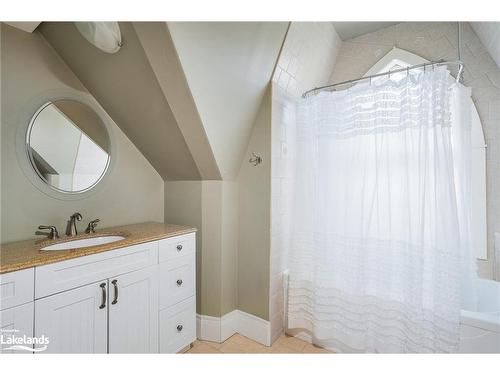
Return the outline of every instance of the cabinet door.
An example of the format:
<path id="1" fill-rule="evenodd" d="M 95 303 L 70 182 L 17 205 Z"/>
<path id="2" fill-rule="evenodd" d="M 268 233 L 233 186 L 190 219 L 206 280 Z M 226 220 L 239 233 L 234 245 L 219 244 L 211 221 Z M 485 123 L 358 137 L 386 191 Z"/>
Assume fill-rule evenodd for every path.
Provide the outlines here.
<path id="1" fill-rule="evenodd" d="M 109 299 L 109 353 L 158 353 L 158 291 L 157 266 L 152 266 L 144 269 L 115 277 L 109 279 L 110 292 Z"/>
<path id="2" fill-rule="evenodd" d="M 24 334 L 28 337 L 33 337 L 33 302 L 31 302 L 26 304 L 1 311 L 0 312 L 0 334 L 2 337 L 2 341 L 7 343 L 0 346 L 0 353 L 33 353 L 29 349 L 33 345 L 22 345 L 10 350 L 5 349 L 14 346 L 8 343 L 8 341 L 11 337 L 23 337 Z M 43 348 L 43 345 L 37 345 L 37 348 Z"/>
<path id="3" fill-rule="evenodd" d="M 49 339 L 48 349 L 44 352 L 57 353 L 107 353 L 107 279 L 99 282 L 40 299 L 35 301 L 35 336 L 46 335 Z"/>

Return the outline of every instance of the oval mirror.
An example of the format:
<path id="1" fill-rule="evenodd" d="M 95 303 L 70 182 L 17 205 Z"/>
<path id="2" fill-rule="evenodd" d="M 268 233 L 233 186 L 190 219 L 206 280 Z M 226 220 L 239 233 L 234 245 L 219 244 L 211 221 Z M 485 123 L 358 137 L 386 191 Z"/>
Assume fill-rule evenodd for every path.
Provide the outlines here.
<path id="1" fill-rule="evenodd" d="M 31 165 L 39 177 L 52 188 L 58 191 L 66 193 L 78 193 L 86 191 L 93 187 L 100 181 L 107 171 L 110 161 L 110 143 L 106 128 L 100 117 L 88 106 L 75 100 L 62 99 L 49 102 L 40 107 L 31 120 L 26 135 L 26 148 Z"/>

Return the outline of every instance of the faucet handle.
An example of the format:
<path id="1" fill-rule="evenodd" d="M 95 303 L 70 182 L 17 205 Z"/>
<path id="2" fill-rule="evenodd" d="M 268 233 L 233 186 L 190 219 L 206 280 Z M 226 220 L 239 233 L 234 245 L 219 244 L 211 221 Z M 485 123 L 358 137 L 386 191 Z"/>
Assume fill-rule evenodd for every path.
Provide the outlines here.
<path id="1" fill-rule="evenodd" d="M 56 227 L 54 226 L 49 226 L 41 225 L 37 228 L 40 230 L 50 230 L 50 232 L 49 233 L 43 232 L 36 232 L 36 234 L 41 234 L 48 235 L 46 236 L 50 239 L 58 239 L 59 237 L 59 235 Z"/>
<path id="2" fill-rule="evenodd" d="M 75 213 L 70 216 L 70 219 L 76 220 L 75 219 L 78 221 L 81 221 L 82 219 L 82 215 L 78 212 Z"/>
<path id="3" fill-rule="evenodd" d="M 97 219 L 90 221 L 85 231 L 85 233 L 94 233 L 98 222 L 100 222 L 100 219 Z"/>

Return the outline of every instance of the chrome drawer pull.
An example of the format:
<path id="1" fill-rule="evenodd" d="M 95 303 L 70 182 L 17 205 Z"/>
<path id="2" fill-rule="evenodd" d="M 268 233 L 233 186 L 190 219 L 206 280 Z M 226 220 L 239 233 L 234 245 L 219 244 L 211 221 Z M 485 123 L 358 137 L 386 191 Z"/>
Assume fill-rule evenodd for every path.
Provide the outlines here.
<path id="1" fill-rule="evenodd" d="M 104 309 L 106 306 L 106 283 L 102 283 L 101 282 L 100 287 L 102 291 L 102 301 L 100 307 L 99 305 L 99 309 Z"/>
<path id="2" fill-rule="evenodd" d="M 181 324 L 177 325 L 177 331 L 180 332 L 182 331 L 183 327 L 183 325 L 179 325 Z"/>
<path id="3" fill-rule="evenodd" d="M 176 246 L 177 250 L 177 251 L 181 251 L 183 247 L 182 245 L 178 245 Z"/>
<path id="4" fill-rule="evenodd" d="M 112 302 L 113 305 L 117 303 L 118 301 L 118 290 L 117 281 L 116 279 L 112 281 L 112 283 L 114 286 L 114 300 Z"/>
<path id="5" fill-rule="evenodd" d="M 183 283 L 184 282 L 180 279 L 179 278 L 176 282 L 178 286 L 181 286 Z"/>

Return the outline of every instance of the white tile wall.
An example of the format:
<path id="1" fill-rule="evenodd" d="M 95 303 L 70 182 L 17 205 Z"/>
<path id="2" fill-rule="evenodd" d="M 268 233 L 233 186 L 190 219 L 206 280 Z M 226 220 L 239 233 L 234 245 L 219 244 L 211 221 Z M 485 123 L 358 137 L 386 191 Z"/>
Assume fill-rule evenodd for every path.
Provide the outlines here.
<path id="1" fill-rule="evenodd" d="M 469 23 L 462 23 L 462 38 L 461 55 L 465 64 L 464 83 L 472 88 L 472 96 L 480 114 L 487 145 L 487 199 L 488 221 L 488 260 L 479 262 L 479 272 L 482 277 L 493 278 L 495 261 L 494 242 L 494 232 L 500 232 L 500 69 Z M 395 45 L 430 60 L 445 59 L 457 59 L 457 23 L 447 22 L 422 23 L 410 22 L 399 24 L 343 42 L 330 81 L 337 82 L 359 77 L 365 74 L 367 70 Z M 488 43 L 496 43 L 500 47 L 500 39 L 498 32 L 488 32 Z M 500 280 L 500 275 L 497 267 L 496 278 Z"/>
<path id="2" fill-rule="evenodd" d="M 327 83 L 334 66 L 336 57 L 341 45 L 341 41 L 331 23 L 297 23 L 293 22 L 290 26 L 273 78 L 272 139 L 272 170 L 271 195 L 272 199 L 271 212 L 271 263 L 270 310 L 271 332 L 273 340 L 279 337 L 283 329 L 284 303 L 283 282 L 283 272 L 287 267 L 287 245 L 284 239 L 289 238 L 285 232 L 289 227 L 290 213 L 290 206 L 287 202 L 291 199 L 292 189 L 292 171 L 294 128 L 294 116 L 295 112 L 293 99 L 299 97 L 304 91 Z"/>

